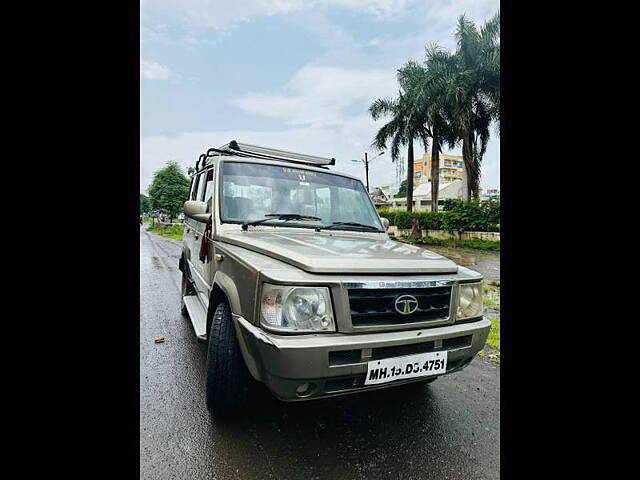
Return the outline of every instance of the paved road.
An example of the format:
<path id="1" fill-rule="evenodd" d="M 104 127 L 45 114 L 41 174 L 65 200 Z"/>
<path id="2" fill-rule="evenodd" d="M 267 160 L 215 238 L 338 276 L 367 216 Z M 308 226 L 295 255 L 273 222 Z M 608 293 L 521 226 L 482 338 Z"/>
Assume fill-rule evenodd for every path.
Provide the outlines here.
<path id="1" fill-rule="evenodd" d="M 277 401 L 259 384 L 254 389 L 249 409 L 241 418 L 215 422 L 208 416 L 204 398 L 206 348 L 196 342 L 188 319 L 181 316 L 179 309 L 180 272 L 176 269 L 181 247 L 176 243 L 140 229 L 141 316 L 140 321 L 140 477 L 144 479 L 431 479 L 499 479 L 500 421 L 500 368 L 478 357 L 463 371 L 439 379 L 429 386 L 408 386 L 312 402 L 290 404 Z M 166 343 L 154 344 L 154 337 L 166 337 Z"/>
<path id="2" fill-rule="evenodd" d="M 482 274 L 486 281 L 500 281 L 500 254 L 495 252 L 487 251 L 480 251 L 472 249 L 462 248 L 454 248 L 446 246 L 435 246 L 432 245 L 424 247 L 420 247 L 440 254 L 452 260 L 458 264 L 465 266 Z"/>

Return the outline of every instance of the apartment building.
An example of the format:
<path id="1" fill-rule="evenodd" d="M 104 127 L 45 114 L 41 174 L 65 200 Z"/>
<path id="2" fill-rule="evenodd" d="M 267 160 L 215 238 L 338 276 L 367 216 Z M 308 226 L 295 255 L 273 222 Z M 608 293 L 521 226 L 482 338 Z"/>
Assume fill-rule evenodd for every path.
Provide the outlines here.
<path id="1" fill-rule="evenodd" d="M 439 159 L 440 166 L 439 177 L 439 182 L 444 183 L 450 183 L 463 178 L 464 166 L 463 157 L 454 155 L 440 154 Z M 423 157 L 414 160 L 414 185 L 418 185 L 422 183 L 431 181 L 431 153 L 427 152 Z"/>

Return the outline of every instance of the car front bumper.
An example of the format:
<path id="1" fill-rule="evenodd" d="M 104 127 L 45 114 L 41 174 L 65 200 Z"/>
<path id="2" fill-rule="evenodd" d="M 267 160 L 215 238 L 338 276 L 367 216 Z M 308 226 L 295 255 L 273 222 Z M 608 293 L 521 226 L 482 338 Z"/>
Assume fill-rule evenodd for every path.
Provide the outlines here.
<path id="1" fill-rule="evenodd" d="M 373 385 L 364 385 L 368 361 L 409 355 L 431 351 L 447 351 L 447 374 L 464 368 L 484 346 L 490 329 L 491 321 L 484 319 L 472 322 L 414 330 L 359 334 L 319 334 L 288 336 L 273 334 L 255 326 L 240 316 L 233 315 L 240 346 L 246 365 L 254 378 L 266 384 L 276 397 L 285 401 L 298 401 L 345 394 L 394 386 L 424 380 L 429 377 L 414 378 Z M 301 395 L 296 390 L 306 382 L 311 386 Z"/>

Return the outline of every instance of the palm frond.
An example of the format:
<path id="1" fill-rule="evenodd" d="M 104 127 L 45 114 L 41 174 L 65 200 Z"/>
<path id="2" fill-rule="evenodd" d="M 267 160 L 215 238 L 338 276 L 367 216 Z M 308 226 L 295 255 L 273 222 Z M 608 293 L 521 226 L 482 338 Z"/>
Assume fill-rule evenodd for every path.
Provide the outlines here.
<path id="1" fill-rule="evenodd" d="M 374 101 L 369 108 L 369 112 L 373 119 L 376 120 L 383 116 L 388 116 L 393 114 L 396 107 L 396 102 L 392 99 L 386 98 L 382 98 Z"/>

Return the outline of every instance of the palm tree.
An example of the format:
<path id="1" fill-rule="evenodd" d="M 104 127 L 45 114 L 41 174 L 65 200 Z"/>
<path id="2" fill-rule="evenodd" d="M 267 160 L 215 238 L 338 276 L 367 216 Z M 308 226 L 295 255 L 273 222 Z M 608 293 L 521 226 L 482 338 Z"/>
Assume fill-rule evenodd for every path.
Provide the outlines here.
<path id="1" fill-rule="evenodd" d="M 447 86 L 447 102 L 451 105 L 452 123 L 462 144 L 463 157 L 467 173 L 468 183 L 467 187 L 469 198 L 477 198 L 479 194 L 480 167 L 490 136 L 489 128 L 492 120 L 496 120 L 499 128 L 500 114 L 499 106 L 500 96 L 500 47 L 499 43 L 500 23 L 499 12 L 479 29 L 463 15 L 459 18 L 455 36 L 457 40 L 457 49 L 453 60 L 457 65 L 457 72 L 444 81 Z"/>
<path id="2" fill-rule="evenodd" d="M 431 207 L 432 211 L 437 211 L 438 207 L 439 177 L 439 155 L 442 151 L 442 144 L 447 143 L 452 149 L 457 142 L 457 138 L 448 118 L 450 116 L 447 101 L 445 85 L 439 78 L 451 68 L 451 55 L 435 46 L 427 48 L 427 60 L 424 67 L 413 61 L 409 61 L 399 71 L 398 77 L 400 83 L 411 95 L 416 106 L 418 118 L 424 123 L 424 127 L 431 140 Z M 447 70 L 443 70 L 446 66 Z M 425 151 L 427 147 L 425 143 Z"/>
<path id="3" fill-rule="evenodd" d="M 391 117 L 390 121 L 383 125 L 377 133 L 372 144 L 377 149 L 387 149 L 387 142 L 391 141 L 391 157 L 393 162 L 397 160 L 402 146 L 408 145 L 407 178 L 407 211 L 412 212 L 413 206 L 414 149 L 413 144 L 414 139 L 422 139 L 425 146 L 429 135 L 417 109 L 413 98 L 401 89 L 397 99 L 382 98 L 377 100 L 370 106 L 369 111 L 373 119 L 377 120 L 382 117 Z"/>

